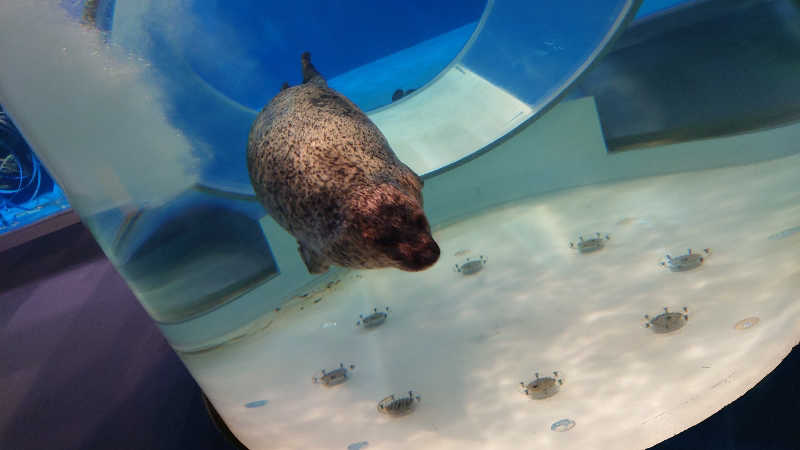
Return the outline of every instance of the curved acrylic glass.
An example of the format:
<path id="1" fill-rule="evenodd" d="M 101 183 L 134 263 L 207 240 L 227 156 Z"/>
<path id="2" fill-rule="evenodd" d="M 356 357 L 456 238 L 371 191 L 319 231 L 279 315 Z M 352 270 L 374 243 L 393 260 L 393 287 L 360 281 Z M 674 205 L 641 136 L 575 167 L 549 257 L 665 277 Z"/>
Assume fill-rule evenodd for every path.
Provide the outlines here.
<path id="1" fill-rule="evenodd" d="M 269 448 L 279 441 L 285 448 L 538 448 L 647 447 L 699 421 L 743 393 L 774 366 L 797 339 L 797 233 L 800 220 L 796 190 L 798 124 L 785 120 L 771 128 L 706 126 L 705 120 L 730 121 L 724 113 L 756 105 L 769 116 L 793 117 L 797 82 L 787 75 L 795 64 L 797 6 L 792 1 L 706 1 L 646 17 L 610 49 L 640 1 L 490 2 L 467 42 L 456 32 L 458 44 L 425 46 L 403 54 L 459 47 L 461 52 L 432 80 L 390 105 L 369 111 L 400 157 L 425 178 L 425 209 L 443 253 L 439 264 L 423 272 L 332 270 L 324 276 L 310 276 L 298 254 L 296 241 L 264 213 L 252 194 L 244 164 L 244 142 L 255 111 L 168 45 L 181 28 L 168 2 L 87 3 L 95 12 L 64 10 L 77 2 L 10 0 L 0 4 L 0 59 L 15 63 L 0 73 L 0 101 L 67 193 L 68 198 L 236 435 L 251 448 Z M 774 79 L 786 87 L 780 110 L 747 98 L 741 80 Z M 647 151 L 608 152 L 606 129 L 638 143 L 647 141 Z M 373 68 L 347 72 L 355 86 L 381 72 Z M 763 60 L 766 71 L 743 71 L 738 63 Z M 682 133 L 689 112 L 703 134 Z M 569 100 L 553 106 L 571 85 L 578 85 Z M 756 131 L 719 137 L 715 129 Z M 665 146 L 657 132 L 680 135 Z M 726 100 L 706 110 L 703 100 Z"/>
<path id="2" fill-rule="evenodd" d="M 209 19 L 203 3 L 141 2 L 11 2 L 3 6 L 6 34 L 2 56 L 34 71 L 18 70 L 0 75 L 0 92 L 12 115 L 69 195 L 69 200 L 151 314 L 177 348 L 199 348 L 223 342 L 253 318 L 281 304 L 293 292 L 313 281 L 297 258 L 293 239 L 269 221 L 252 193 L 244 157 L 247 133 L 258 111 L 238 102 L 234 81 L 225 84 L 212 76 L 211 62 L 218 59 L 235 81 L 253 56 L 226 43 L 244 42 L 231 23 Z M 455 57 L 437 77 L 391 105 L 369 112 L 402 160 L 420 174 L 454 167 L 545 109 L 587 68 L 633 13 L 638 2 L 573 0 L 556 9 L 511 2 L 489 2 L 478 22 L 458 27 L 381 60 L 330 79 L 332 86 L 372 85 L 382 76 L 401 83 L 417 76 L 396 68 L 431 58 Z M 260 286 L 270 300 L 254 304 L 241 296 Z M 38 30 L 35 41 L 11 40 L 31 26 Z M 194 319 L 216 310 L 208 324 Z M 239 87 L 261 102 L 262 93 Z M 297 60 L 282 63 L 299 72 Z M 59 73 L 59 83 L 52 82 L 51 73 Z M 370 101 L 355 89 L 352 95 Z M 463 13 L 463 21 L 478 13 Z M 220 36 L 204 36 L 215 29 Z"/>

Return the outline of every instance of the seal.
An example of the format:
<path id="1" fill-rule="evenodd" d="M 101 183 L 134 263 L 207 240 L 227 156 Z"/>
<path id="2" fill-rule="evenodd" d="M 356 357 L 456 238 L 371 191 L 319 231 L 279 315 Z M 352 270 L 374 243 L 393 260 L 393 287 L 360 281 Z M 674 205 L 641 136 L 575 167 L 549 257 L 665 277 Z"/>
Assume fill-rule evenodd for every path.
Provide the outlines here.
<path id="1" fill-rule="evenodd" d="M 247 147 L 247 167 L 255 193 L 268 213 L 298 241 L 300 254 L 310 273 L 325 273 L 331 264 L 362 269 L 393 267 L 408 271 L 420 271 L 432 266 L 439 258 L 440 250 L 433 238 L 423 209 L 422 180 L 396 157 L 383 134 L 357 106 L 344 96 L 330 88 L 311 62 L 311 54 L 306 52 L 301 56 L 303 83 L 289 88 L 285 83 L 280 92 L 260 111 L 250 130 Z"/>

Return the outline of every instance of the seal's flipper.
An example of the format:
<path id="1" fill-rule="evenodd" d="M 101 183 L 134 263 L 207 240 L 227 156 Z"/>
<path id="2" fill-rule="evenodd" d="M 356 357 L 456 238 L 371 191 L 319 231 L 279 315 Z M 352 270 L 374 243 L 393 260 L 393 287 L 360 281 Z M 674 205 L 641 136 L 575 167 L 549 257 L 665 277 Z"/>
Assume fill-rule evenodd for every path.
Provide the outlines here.
<path id="1" fill-rule="evenodd" d="M 288 89 L 290 87 L 288 82 L 283 82 L 283 83 L 280 90 L 282 91 Z"/>
<path id="2" fill-rule="evenodd" d="M 309 83 L 307 82 L 317 83 L 327 87 L 327 84 L 325 80 L 319 72 L 315 68 L 311 62 L 311 56 L 310 52 L 304 52 L 301 57 L 302 67 L 303 83 Z"/>
<path id="3" fill-rule="evenodd" d="M 316 252 L 307 248 L 303 244 L 298 241 L 299 246 L 298 251 L 309 272 L 313 274 L 318 274 L 325 273 L 329 268 L 329 264 L 323 256 Z"/>

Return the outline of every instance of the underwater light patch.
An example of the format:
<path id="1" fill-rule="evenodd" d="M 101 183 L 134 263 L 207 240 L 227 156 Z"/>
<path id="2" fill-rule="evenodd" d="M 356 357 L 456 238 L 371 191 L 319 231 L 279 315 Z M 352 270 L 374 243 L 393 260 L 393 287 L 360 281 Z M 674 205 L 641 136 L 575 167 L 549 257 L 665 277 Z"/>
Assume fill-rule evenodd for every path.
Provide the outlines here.
<path id="1" fill-rule="evenodd" d="M 557 432 L 565 432 L 571 430 L 576 424 L 576 422 L 570 419 L 562 419 L 555 422 L 551 425 L 550 430 Z"/>

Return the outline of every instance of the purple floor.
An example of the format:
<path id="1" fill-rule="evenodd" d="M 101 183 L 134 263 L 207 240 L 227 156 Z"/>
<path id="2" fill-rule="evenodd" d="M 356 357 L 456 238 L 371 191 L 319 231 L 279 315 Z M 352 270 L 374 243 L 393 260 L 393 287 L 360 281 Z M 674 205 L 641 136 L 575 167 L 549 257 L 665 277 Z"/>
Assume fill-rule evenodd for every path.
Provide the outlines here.
<path id="1" fill-rule="evenodd" d="M 77 224 L 0 254 L 0 448 L 12 450 L 43 449 L 232 449 L 208 418 L 199 388 L 82 224 Z"/>

